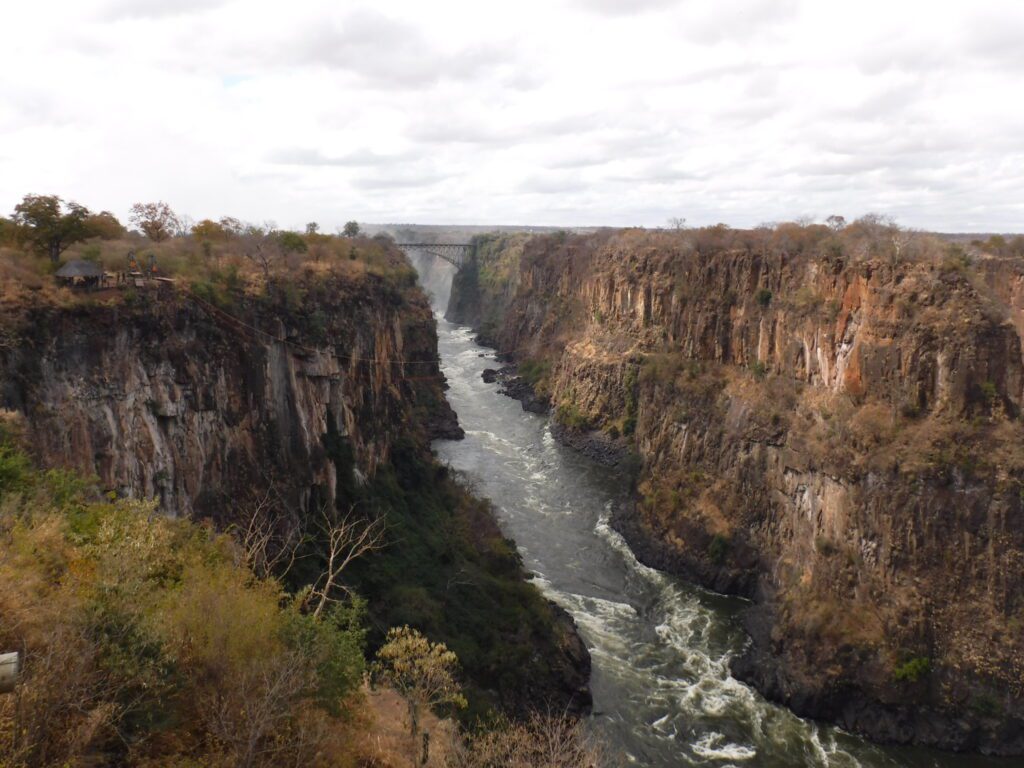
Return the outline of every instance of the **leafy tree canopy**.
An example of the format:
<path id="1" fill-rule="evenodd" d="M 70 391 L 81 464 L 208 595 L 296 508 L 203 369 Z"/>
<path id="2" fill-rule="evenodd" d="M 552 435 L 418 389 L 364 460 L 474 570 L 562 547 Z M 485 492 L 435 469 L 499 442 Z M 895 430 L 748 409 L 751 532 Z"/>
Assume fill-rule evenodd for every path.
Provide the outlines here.
<path id="1" fill-rule="evenodd" d="M 74 202 L 66 202 L 56 195 L 30 195 L 25 196 L 14 210 L 13 220 L 19 229 L 19 236 L 22 242 L 41 255 L 47 255 L 55 265 L 61 254 L 71 245 L 90 236 L 88 221 L 91 214 L 86 207 Z"/>

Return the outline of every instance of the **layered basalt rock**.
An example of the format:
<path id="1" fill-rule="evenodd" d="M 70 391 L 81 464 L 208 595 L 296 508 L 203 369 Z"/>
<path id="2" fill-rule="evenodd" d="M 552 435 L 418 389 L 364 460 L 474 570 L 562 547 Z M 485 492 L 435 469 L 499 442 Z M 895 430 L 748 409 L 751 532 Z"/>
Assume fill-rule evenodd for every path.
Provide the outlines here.
<path id="1" fill-rule="evenodd" d="M 311 281 L 302 310 L 242 297 L 227 310 L 186 294 L 152 295 L 144 302 L 30 308 L 12 331 L 17 342 L 0 352 L 3 406 L 24 414 L 27 436 L 40 461 L 49 466 L 66 466 L 98 478 L 100 487 L 124 495 L 157 499 L 168 515 L 216 515 L 273 482 L 298 506 L 307 507 L 313 494 L 330 503 L 337 485 L 334 467 L 324 451 L 324 435 L 331 433 L 350 442 L 359 473 L 370 475 L 388 459 L 393 441 L 414 431 L 457 435 L 457 421 L 443 395 L 432 316 L 423 298 L 404 297 L 384 280 L 369 279 L 360 283 Z"/>
<path id="2" fill-rule="evenodd" d="M 1024 455 L 1020 411 L 1024 390 L 1021 342 L 1023 265 L 1008 262 L 956 263 L 847 255 L 832 241 L 801 249 L 709 245 L 702 233 L 605 232 L 583 237 L 535 237 L 513 251 L 478 248 L 477 274 L 515 273 L 509 286 L 479 283 L 477 304 L 488 308 L 494 342 L 521 362 L 549 372 L 537 386 L 550 396 L 558 433 L 583 449 L 608 441 L 627 441 L 639 470 L 636 503 L 615 519 L 643 561 L 757 601 L 748 621 L 753 643 L 734 672 L 801 714 L 825 718 L 878 739 L 1011 754 L 1024 753 Z M 465 308 L 456 285 L 452 306 Z"/>

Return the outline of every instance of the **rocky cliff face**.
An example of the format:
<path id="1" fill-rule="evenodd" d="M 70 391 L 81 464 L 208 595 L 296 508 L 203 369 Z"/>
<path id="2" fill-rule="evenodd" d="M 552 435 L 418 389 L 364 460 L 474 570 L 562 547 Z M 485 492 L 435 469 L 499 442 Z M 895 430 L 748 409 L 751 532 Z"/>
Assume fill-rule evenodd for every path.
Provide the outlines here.
<path id="1" fill-rule="evenodd" d="M 323 436 L 333 434 L 350 441 L 358 471 L 366 477 L 388 460 L 393 441 L 424 424 L 449 433 L 458 428 L 443 396 L 432 317 L 424 300 L 404 297 L 382 279 L 371 279 L 362 284 L 312 280 L 303 286 L 302 310 L 288 308 L 287 302 L 243 300 L 228 311 L 187 295 L 147 296 L 145 302 L 32 308 L 19 320 L 15 343 L 0 356 L 3 406 L 24 413 L 32 446 L 47 466 L 67 466 L 98 477 L 102 487 L 126 495 L 157 499 L 170 515 L 219 514 L 271 482 L 286 490 L 293 503 L 305 509 L 314 494 L 331 503 L 338 478 L 324 449 Z"/>
<path id="2" fill-rule="evenodd" d="M 205 299 L 189 292 L 121 294 L 98 301 L 85 297 L 8 308 L 2 318 L 4 345 L 0 353 L 0 405 L 22 414 L 27 442 L 44 466 L 71 468 L 96 477 L 102 490 L 126 496 L 156 499 L 166 514 L 213 518 L 222 528 L 246 519 L 246 510 L 270 497 L 275 523 L 306 519 L 312 533 L 323 509 L 382 515 L 387 522 L 386 545 L 346 570 L 345 578 L 369 601 L 373 642 L 390 625 L 410 623 L 459 652 L 474 706 L 493 704 L 511 712 L 546 706 L 578 712 L 589 708 L 589 657 L 570 620 L 529 584 L 513 545 L 503 538 L 490 508 L 457 486 L 429 454 L 430 439 L 463 435 L 444 396 L 433 313 L 407 266 L 389 278 L 368 274 L 353 278 L 310 271 L 278 279 L 259 295 L 221 291 Z M 297 587 L 317 577 L 316 537 L 301 564 L 289 576 Z M 451 601 L 451 583 L 473 583 L 477 588 Z"/>
<path id="3" fill-rule="evenodd" d="M 624 232 L 565 238 L 539 238 L 499 255 L 480 248 L 477 272 L 512 271 L 514 288 L 478 283 L 478 306 L 490 308 L 496 343 L 532 370 L 573 444 L 600 444 L 594 453 L 614 461 L 632 451 L 640 466 L 637 503 L 617 520 L 642 559 L 720 590 L 756 598 L 748 621 L 754 643 L 733 671 L 800 713 L 823 717 L 879 739 L 1017 754 L 1024 750 L 1024 546 L 1021 336 L 1012 321 L 1019 313 L 1020 265 L 938 263 L 890 255 L 853 258 L 838 241 L 821 236 L 808 247 L 711 242 L 708 233 Z M 451 305 L 462 305 L 457 282 Z"/>

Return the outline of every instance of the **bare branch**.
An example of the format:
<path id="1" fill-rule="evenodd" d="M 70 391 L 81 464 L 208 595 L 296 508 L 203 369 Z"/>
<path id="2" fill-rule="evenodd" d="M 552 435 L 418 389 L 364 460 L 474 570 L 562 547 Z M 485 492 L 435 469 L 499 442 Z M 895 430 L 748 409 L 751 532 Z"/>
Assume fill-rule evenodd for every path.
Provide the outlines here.
<path id="1" fill-rule="evenodd" d="M 337 589 L 348 591 L 340 582 L 339 578 L 345 569 L 356 559 L 370 552 L 383 547 L 386 528 L 384 518 L 369 520 L 356 515 L 353 507 L 337 521 L 332 520 L 325 507 L 321 512 L 320 532 L 324 535 L 327 545 L 327 566 L 311 589 L 308 600 L 317 602 L 312 614 L 318 618 L 329 603 L 333 600 L 331 596 Z"/>

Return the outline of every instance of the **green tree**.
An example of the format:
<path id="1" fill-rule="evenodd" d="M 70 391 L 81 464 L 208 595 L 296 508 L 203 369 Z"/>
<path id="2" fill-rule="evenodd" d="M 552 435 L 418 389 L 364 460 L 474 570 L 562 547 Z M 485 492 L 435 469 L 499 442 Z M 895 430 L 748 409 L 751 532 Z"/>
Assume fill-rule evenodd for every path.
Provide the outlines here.
<path id="1" fill-rule="evenodd" d="M 226 240 L 230 234 L 223 224 L 208 219 L 204 219 L 193 225 L 191 229 L 191 235 L 201 240 L 210 241 L 217 241 Z"/>
<path id="2" fill-rule="evenodd" d="M 124 236 L 126 231 L 124 226 L 120 222 L 110 211 L 102 211 L 88 216 L 85 222 L 87 230 L 87 238 L 98 237 L 104 240 L 113 240 Z"/>
<path id="3" fill-rule="evenodd" d="M 10 219 L 0 216 L 0 246 L 5 245 L 13 245 L 16 241 L 17 225 Z"/>
<path id="4" fill-rule="evenodd" d="M 459 659 L 442 643 L 432 643 L 418 631 L 407 626 L 389 629 L 385 643 L 378 652 L 373 668 L 374 678 L 395 689 L 407 704 L 414 750 L 418 750 L 421 717 L 426 709 L 447 705 L 462 708 L 468 706 L 456 677 Z M 425 765 L 428 755 L 429 733 L 424 732 L 423 748 L 419 763 Z"/>
<path id="5" fill-rule="evenodd" d="M 998 255 L 1004 255 L 1007 249 L 1007 240 L 1001 235 L 991 235 L 988 239 L 985 245 L 988 250 L 993 254 Z"/>
<path id="6" fill-rule="evenodd" d="M 53 195 L 26 195 L 14 210 L 13 220 L 18 227 L 21 240 L 37 253 L 48 255 L 52 263 L 56 264 L 61 254 L 73 243 L 86 239 L 89 235 L 87 223 L 90 213 L 86 207 L 74 202 L 64 202 L 60 197 Z"/>
<path id="7" fill-rule="evenodd" d="M 307 251 L 307 245 L 302 236 L 295 232 L 289 231 L 284 231 L 277 234 L 276 238 L 278 246 L 284 256 L 295 253 L 303 253 Z"/>
<path id="8" fill-rule="evenodd" d="M 343 228 L 342 231 L 343 236 L 351 238 L 358 236 L 360 232 L 360 228 L 359 223 L 353 220 L 346 223 Z"/>

